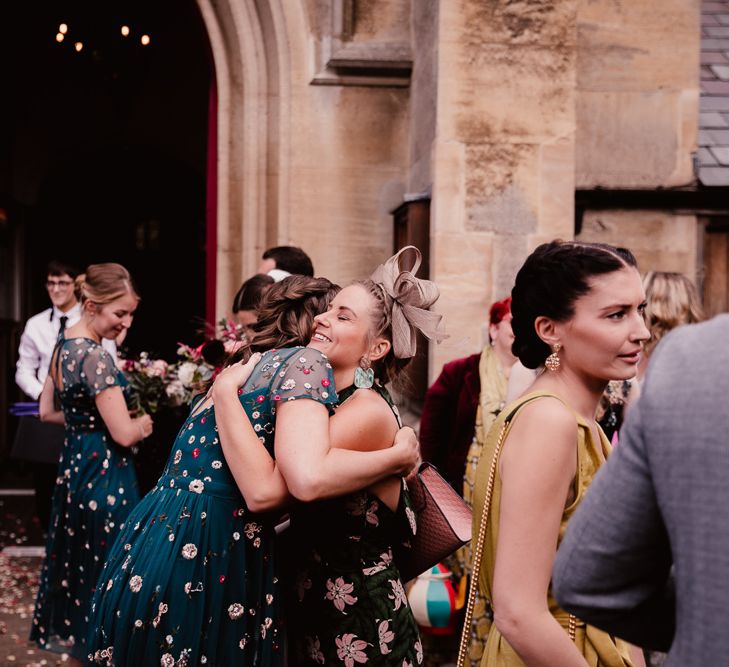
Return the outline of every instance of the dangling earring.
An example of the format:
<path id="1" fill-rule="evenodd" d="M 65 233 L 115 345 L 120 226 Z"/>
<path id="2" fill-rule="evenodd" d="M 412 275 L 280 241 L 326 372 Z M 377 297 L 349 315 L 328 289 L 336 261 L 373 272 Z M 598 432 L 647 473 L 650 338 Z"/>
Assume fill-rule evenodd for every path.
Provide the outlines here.
<path id="1" fill-rule="evenodd" d="M 360 365 L 355 369 L 354 378 L 354 383 L 357 388 L 368 389 L 372 387 L 374 383 L 374 370 L 371 368 L 369 359 L 363 357 L 360 361 Z"/>
<path id="2" fill-rule="evenodd" d="M 546 358 L 545 363 L 545 367 L 549 370 L 553 372 L 559 370 L 560 366 L 560 359 L 558 353 L 561 348 L 561 344 L 557 343 L 552 346 L 553 352 Z"/>

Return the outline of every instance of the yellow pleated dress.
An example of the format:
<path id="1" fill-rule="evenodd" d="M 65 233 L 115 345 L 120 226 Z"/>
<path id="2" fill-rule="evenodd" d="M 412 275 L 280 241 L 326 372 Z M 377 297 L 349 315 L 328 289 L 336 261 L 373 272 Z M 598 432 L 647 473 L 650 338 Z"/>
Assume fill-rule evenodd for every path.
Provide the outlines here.
<path id="1" fill-rule="evenodd" d="M 577 451 L 577 470 L 574 483 L 575 499 L 564 511 L 561 522 L 559 539 L 560 543 L 568 521 L 578 505 L 602 462 L 611 451 L 610 443 L 600 430 L 600 442 L 595 442 L 588 424 L 579 415 L 575 414 L 578 426 Z M 577 619 L 576 623 L 575 644 L 591 667 L 633 667 L 627 643 Z M 480 526 L 489 474 L 494 453 L 504 422 L 510 415 L 514 415 L 507 426 L 505 438 L 523 404 L 547 396 L 558 397 L 546 392 L 533 392 L 518 399 L 504 409 L 489 431 L 477 470 L 473 501 L 474 519 L 473 533 L 475 541 Z M 499 529 L 501 482 L 498 472 L 495 476 L 479 579 L 479 591 L 487 600 L 491 600 L 494 568 Z M 493 623 L 490 628 L 480 667 L 518 667 L 524 664 Z M 569 614 L 560 608 L 554 598 L 550 587 L 548 594 L 549 611 L 568 633 Z"/>

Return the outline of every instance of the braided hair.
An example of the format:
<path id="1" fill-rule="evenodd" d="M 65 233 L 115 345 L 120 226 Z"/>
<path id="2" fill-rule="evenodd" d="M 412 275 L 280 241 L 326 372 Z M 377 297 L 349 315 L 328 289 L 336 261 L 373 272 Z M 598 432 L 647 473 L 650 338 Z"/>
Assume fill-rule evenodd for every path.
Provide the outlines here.
<path id="1" fill-rule="evenodd" d="M 630 250 L 601 243 L 568 242 L 556 240 L 538 246 L 526 260 L 517 274 L 512 292 L 512 327 L 515 338 L 512 347 L 512 352 L 526 368 L 535 369 L 541 366 L 552 351 L 548 345 L 538 336 L 534 325 L 537 317 L 544 316 L 559 322 L 567 321 L 574 313 L 574 305 L 577 299 L 590 291 L 590 278 L 611 273 L 627 267 L 637 268 L 637 262 Z"/>

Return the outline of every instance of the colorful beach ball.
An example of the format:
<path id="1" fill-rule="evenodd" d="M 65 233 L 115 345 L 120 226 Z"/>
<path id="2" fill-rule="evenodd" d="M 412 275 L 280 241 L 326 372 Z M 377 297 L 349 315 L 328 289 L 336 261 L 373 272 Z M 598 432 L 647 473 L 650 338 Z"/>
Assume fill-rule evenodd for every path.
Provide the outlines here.
<path id="1" fill-rule="evenodd" d="M 408 592 L 408 599 L 416 621 L 425 633 L 435 635 L 446 635 L 456 632 L 457 618 L 459 611 L 456 607 L 456 592 L 453 585 L 452 574 L 443 564 L 439 563 L 428 571 L 418 576 Z"/>

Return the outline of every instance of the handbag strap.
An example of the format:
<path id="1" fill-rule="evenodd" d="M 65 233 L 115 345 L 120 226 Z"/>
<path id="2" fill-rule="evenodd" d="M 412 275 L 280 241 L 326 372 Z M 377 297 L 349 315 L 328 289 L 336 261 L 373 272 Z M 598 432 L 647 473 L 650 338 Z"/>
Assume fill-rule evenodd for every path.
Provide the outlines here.
<path id="1" fill-rule="evenodd" d="M 471 574 L 466 607 L 457 660 L 456 667 L 465 667 L 471 641 L 471 627 L 478 586 L 490 508 L 492 497 L 498 459 L 500 454 L 508 427 L 516 412 L 525 404 L 534 399 L 530 399 L 520 405 L 508 415 L 503 424 L 497 442 L 490 467 L 480 524 L 475 548 L 472 553 Z M 576 616 L 569 614 L 568 631 L 570 639 L 574 642 L 576 634 Z"/>

